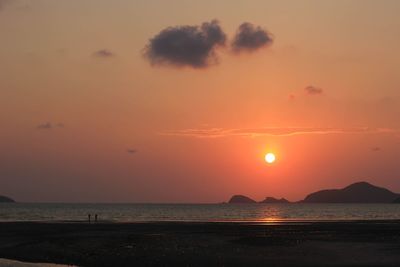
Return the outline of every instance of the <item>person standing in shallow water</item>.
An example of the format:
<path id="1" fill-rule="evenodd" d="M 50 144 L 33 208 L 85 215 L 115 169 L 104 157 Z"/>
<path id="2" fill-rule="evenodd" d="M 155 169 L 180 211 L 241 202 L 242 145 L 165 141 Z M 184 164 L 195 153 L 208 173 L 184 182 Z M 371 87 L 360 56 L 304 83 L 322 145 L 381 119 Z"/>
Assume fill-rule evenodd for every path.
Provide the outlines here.
<path id="1" fill-rule="evenodd" d="M 98 214 L 95 214 L 95 222 L 99 221 L 98 220 Z"/>
<path id="2" fill-rule="evenodd" d="M 88 214 L 88 222 L 91 223 L 91 214 Z"/>

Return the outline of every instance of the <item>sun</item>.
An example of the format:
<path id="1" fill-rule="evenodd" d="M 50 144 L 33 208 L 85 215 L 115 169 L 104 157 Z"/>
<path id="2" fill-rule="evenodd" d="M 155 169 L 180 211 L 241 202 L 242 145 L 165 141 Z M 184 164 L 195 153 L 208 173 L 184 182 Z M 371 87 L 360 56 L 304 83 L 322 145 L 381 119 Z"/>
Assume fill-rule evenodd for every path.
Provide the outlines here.
<path id="1" fill-rule="evenodd" d="M 275 163 L 276 157 L 273 153 L 267 153 L 265 156 L 265 161 L 270 164 L 272 164 L 274 161 Z"/>

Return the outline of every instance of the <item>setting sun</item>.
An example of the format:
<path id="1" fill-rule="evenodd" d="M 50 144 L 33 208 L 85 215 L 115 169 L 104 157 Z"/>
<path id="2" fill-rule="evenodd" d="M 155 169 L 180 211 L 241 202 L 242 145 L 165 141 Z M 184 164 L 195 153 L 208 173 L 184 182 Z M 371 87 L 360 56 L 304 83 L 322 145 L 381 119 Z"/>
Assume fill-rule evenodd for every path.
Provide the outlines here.
<path id="1" fill-rule="evenodd" d="M 267 153 L 265 156 L 265 161 L 270 164 L 274 162 L 275 162 L 276 158 L 274 154 L 272 153 Z"/>

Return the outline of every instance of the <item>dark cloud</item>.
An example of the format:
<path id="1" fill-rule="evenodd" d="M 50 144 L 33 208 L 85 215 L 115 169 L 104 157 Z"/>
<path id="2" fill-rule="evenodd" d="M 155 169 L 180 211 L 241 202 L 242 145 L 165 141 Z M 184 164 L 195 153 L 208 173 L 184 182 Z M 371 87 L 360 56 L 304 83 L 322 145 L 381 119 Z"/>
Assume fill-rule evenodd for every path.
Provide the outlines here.
<path id="1" fill-rule="evenodd" d="M 62 123 L 58 123 L 54 124 L 49 122 L 45 123 L 43 123 L 38 125 L 36 128 L 39 129 L 45 129 L 43 130 L 47 129 L 60 128 L 64 128 L 64 124 Z"/>
<path id="2" fill-rule="evenodd" d="M 134 154 L 138 152 L 136 149 L 127 149 L 127 153 L 132 154 Z"/>
<path id="3" fill-rule="evenodd" d="M 177 66 L 187 66 L 195 68 L 204 68 L 212 64 L 217 62 L 216 49 L 219 46 L 224 46 L 226 41 L 226 35 L 221 28 L 217 20 L 203 23 L 201 26 L 183 26 L 169 27 L 163 30 L 151 39 L 149 41 L 144 50 L 145 57 L 149 60 L 152 65 L 163 65 L 167 64 Z"/>
<path id="4" fill-rule="evenodd" d="M 108 58 L 116 56 L 114 54 L 114 53 L 107 49 L 101 49 L 103 50 L 99 50 L 93 53 L 93 56 L 101 58 Z"/>
<path id="5" fill-rule="evenodd" d="M 305 91 L 308 95 L 319 95 L 323 93 L 323 89 L 321 88 L 320 88 L 313 86 L 308 86 L 304 89 Z"/>
<path id="6" fill-rule="evenodd" d="M 246 22 L 241 24 L 238 29 L 236 33 L 232 42 L 232 47 L 235 52 L 247 51 L 249 52 L 257 50 L 261 48 L 269 45 L 273 43 L 273 38 L 271 34 L 266 31 L 259 26 L 255 26 L 250 23 Z"/>

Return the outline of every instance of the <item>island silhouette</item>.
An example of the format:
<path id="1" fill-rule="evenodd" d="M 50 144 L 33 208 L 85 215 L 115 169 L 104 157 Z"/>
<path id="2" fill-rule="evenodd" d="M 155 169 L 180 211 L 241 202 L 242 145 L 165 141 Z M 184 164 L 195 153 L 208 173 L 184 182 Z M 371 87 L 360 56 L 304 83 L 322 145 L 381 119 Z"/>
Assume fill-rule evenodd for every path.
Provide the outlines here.
<path id="1" fill-rule="evenodd" d="M 376 186 L 366 182 L 357 182 L 341 189 L 325 189 L 309 194 L 302 200 L 295 203 L 400 203 L 400 194 L 391 191 L 385 188 Z M 266 197 L 265 200 L 258 202 L 244 195 L 236 195 L 232 197 L 228 203 L 233 204 L 265 203 L 292 203 L 284 198 L 278 199 L 271 197 Z"/>
<path id="2" fill-rule="evenodd" d="M 263 200 L 259 202 L 262 203 L 290 203 L 287 199 L 283 198 L 279 199 L 277 199 L 273 197 L 267 197 Z"/>
<path id="3" fill-rule="evenodd" d="M 0 203 L 13 203 L 16 201 L 8 197 L 4 196 L 2 196 L 0 194 Z"/>
<path id="4" fill-rule="evenodd" d="M 235 195 L 233 196 L 232 196 L 230 200 L 229 199 L 228 203 L 233 204 L 239 203 L 240 204 L 244 204 L 257 203 L 256 201 L 248 197 L 241 195 Z"/>

